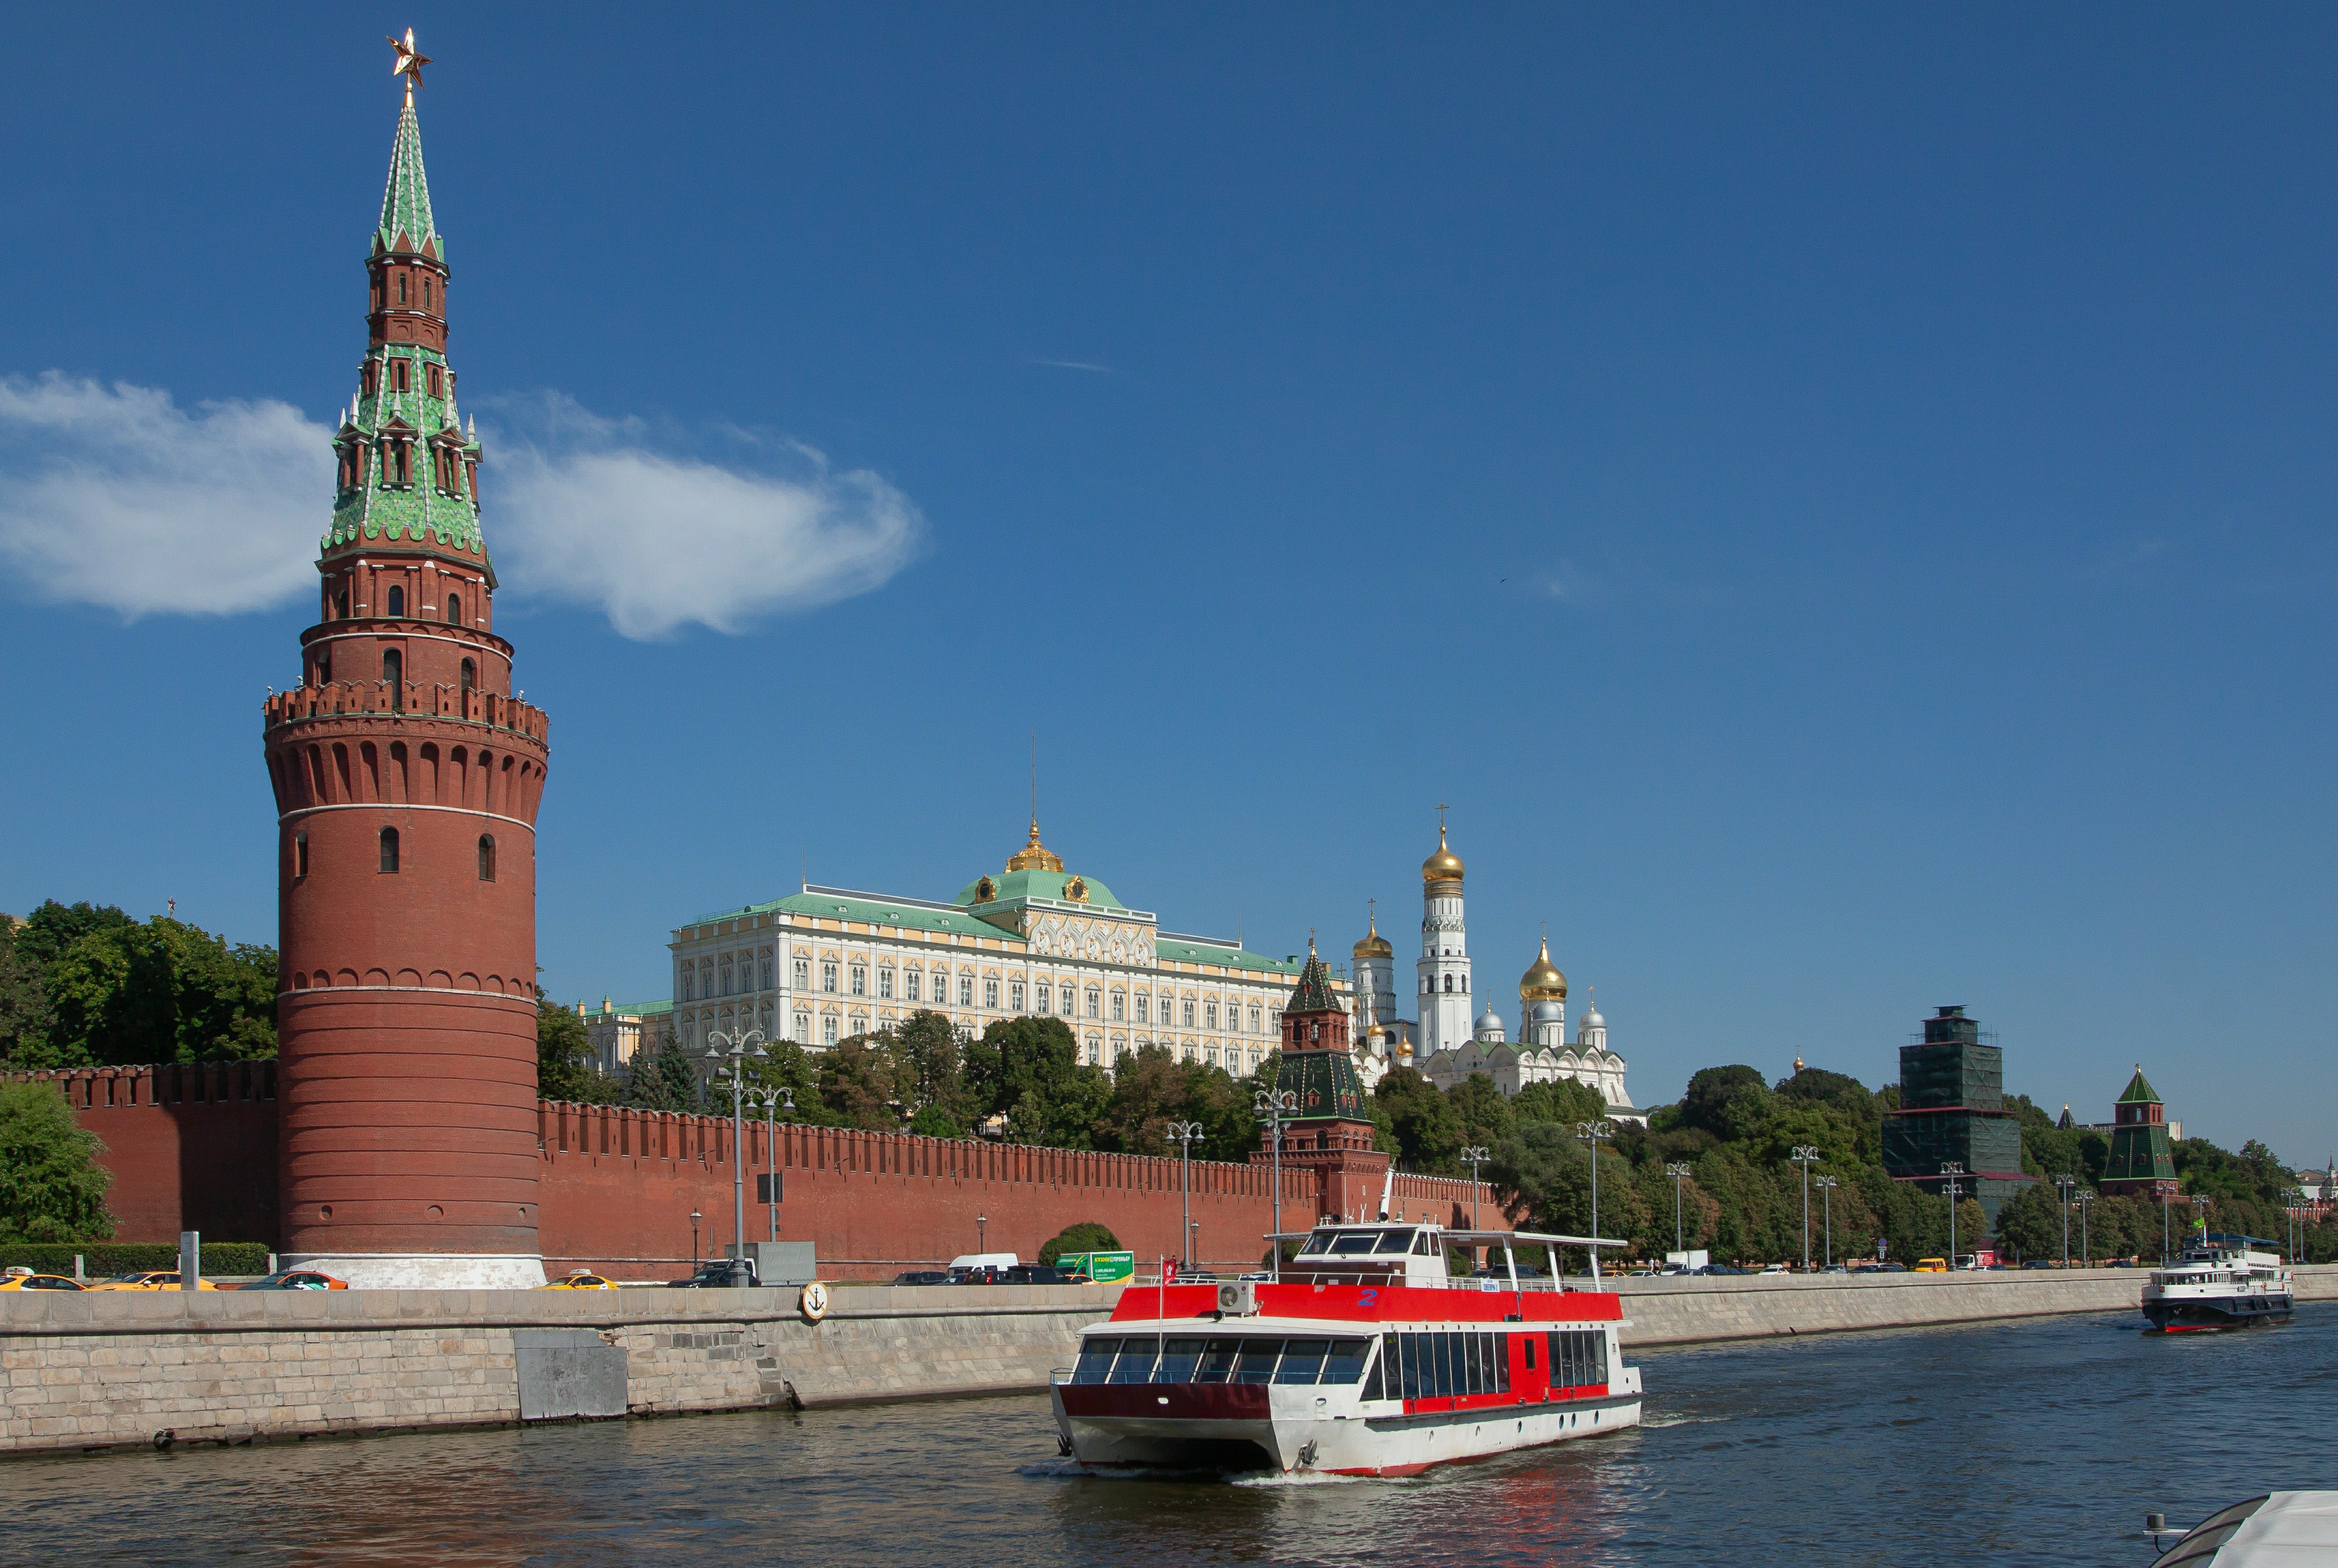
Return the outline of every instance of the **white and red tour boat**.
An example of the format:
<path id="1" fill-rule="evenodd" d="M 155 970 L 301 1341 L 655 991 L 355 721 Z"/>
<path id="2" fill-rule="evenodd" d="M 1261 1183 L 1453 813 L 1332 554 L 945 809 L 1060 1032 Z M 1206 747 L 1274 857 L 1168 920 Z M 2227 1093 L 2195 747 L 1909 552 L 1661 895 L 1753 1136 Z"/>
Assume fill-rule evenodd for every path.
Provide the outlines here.
<path id="1" fill-rule="evenodd" d="M 1434 1465 L 1625 1430 L 1641 1422 L 1641 1376 L 1620 1361 L 1621 1298 L 1598 1289 L 1568 1289 L 1556 1269 L 1557 1247 L 1616 1246 L 1579 1237 L 1452 1230 L 1424 1222 L 1325 1222 L 1302 1237 L 1297 1253 L 1272 1279 L 1129 1286 L 1110 1318 L 1084 1331 L 1077 1364 L 1053 1378 L 1053 1406 L 1065 1448 L 1082 1466 L 1303 1470 L 1341 1475 L 1410 1475 Z M 1547 1272 L 1519 1261 L 1522 1244 L 1546 1253 Z M 1467 1248 L 1470 1271 L 1457 1278 L 1448 1259 Z"/>

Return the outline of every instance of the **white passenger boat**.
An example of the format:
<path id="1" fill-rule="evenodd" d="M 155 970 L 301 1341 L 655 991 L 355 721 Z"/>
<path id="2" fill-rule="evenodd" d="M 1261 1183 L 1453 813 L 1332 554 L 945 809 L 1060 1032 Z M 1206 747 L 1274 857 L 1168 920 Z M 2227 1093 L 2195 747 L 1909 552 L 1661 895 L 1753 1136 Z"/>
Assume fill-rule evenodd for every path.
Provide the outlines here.
<path id="1" fill-rule="evenodd" d="M 1571 1289 L 1517 1257 L 1529 1244 L 1555 1263 L 1557 1246 L 1616 1246 L 1573 1237 L 1446 1230 L 1431 1223 L 1388 1222 L 1319 1225 L 1302 1242 L 1276 1280 L 1129 1286 L 1110 1318 L 1084 1331 L 1077 1365 L 1053 1379 L 1053 1406 L 1066 1451 L 1085 1466 L 1300 1470 L 1405 1476 L 1437 1464 L 1625 1430 L 1641 1422 L 1641 1377 L 1619 1357 L 1620 1298 L 1599 1289 Z M 1459 1248 L 1485 1261 L 1456 1278 L 1448 1260 Z"/>
<path id="2" fill-rule="evenodd" d="M 2141 1294 L 2141 1310 L 2154 1328 L 2172 1333 L 2288 1319 L 2294 1309 L 2294 1276 L 2276 1252 L 2269 1250 L 2274 1242 L 2245 1236 L 2211 1233 L 2198 1236 L 2174 1264 L 2153 1271 Z"/>

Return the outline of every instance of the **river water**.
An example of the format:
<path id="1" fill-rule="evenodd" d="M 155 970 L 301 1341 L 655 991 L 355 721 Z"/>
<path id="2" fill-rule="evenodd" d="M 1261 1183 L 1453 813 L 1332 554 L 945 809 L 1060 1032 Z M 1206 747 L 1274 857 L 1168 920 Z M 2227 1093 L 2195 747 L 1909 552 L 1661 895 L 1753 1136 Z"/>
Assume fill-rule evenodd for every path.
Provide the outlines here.
<path id="1" fill-rule="evenodd" d="M 2147 1336 L 2131 1313 L 1626 1353 L 1645 1368 L 1647 1425 L 1641 1430 L 1398 1480 L 1086 1477 L 1059 1460 L 1045 1396 L 997 1397 L 797 1414 L 769 1412 L 0 1465 L 0 1560 L 317 1564 L 647 1563 L 1323 1564 L 2146 1563 L 2137 1532 L 2146 1509 L 2188 1524 L 2215 1507 L 2272 1488 L 2338 1486 L 2338 1307 L 2305 1307 L 2294 1323 L 2215 1335 Z"/>

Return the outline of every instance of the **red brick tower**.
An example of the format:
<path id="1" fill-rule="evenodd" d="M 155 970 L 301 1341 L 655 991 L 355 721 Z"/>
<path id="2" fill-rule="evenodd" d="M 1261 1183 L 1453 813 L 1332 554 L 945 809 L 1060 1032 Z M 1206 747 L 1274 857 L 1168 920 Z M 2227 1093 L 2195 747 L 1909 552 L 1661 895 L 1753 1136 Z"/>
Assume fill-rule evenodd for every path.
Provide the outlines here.
<path id="1" fill-rule="evenodd" d="M 1327 1217 L 1372 1220 L 1392 1157 L 1375 1150 L 1375 1132 L 1351 1055 L 1349 1016 L 1331 991 L 1329 973 L 1311 940 L 1307 962 L 1282 1014 L 1282 1042 L 1275 1092 L 1293 1096 L 1281 1160 L 1283 1167 L 1314 1169 L 1320 1173 L 1319 1214 Z M 1262 1132 L 1262 1149 L 1250 1157 L 1254 1165 L 1272 1160 L 1270 1130 Z"/>
<path id="2" fill-rule="evenodd" d="M 302 683 L 266 702 L 265 751 L 280 820 L 280 1191 L 287 1252 L 361 1285 L 519 1286 L 543 1283 L 536 1210 L 535 827 L 548 753 L 545 715 L 512 698 L 512 646 L 491 631 L 496 575 L 478 529 L 479 445 L 461 428 L 446 349 L 448 266 L 431 212 L 410 83 L 368 266 L 369 344 L 337 436 L 338 495 L 320 553 L 320 622 L 302 633 Z"/>

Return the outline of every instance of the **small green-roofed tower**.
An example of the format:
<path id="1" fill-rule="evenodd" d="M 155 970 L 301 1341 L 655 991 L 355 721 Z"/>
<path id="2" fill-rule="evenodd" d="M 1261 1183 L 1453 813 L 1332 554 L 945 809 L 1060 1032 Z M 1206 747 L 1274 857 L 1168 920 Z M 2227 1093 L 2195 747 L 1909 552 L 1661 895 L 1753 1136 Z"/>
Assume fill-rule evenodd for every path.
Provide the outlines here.
<path id="1" fill-rule="evenodd" d="M 2129 1083 L 2115 1103 L 2109 1155 L 2100 1190 L 2117 1195 L 2157 1198 L 2176 1191 L 2176 1183 L 2164 1103 L 2145 1077 L 2138 1063 Z"/>
<path id="2" fill-rule="evenodd" d="M 1351 1020 L 1332 986 L 1329 971 L 1311 938 L 1307 960 L 1282 1015 L 1281 1055 L 1275 1084 L 1276 1094 L 1292 1098 L 1282 1161 L 1286 1168 L 1313 1168 L 1321 1173 L 1318 1214 L 1331 1217 L 1371 1218 L 1391 1157 L 1376 1151 L 1373 1125 L 1351 1049 Z M 1271 1159 L 1270 1132 L 1262 1132 L 1262 1150 L 1251 1157 L 1255 1165 Z"/>

